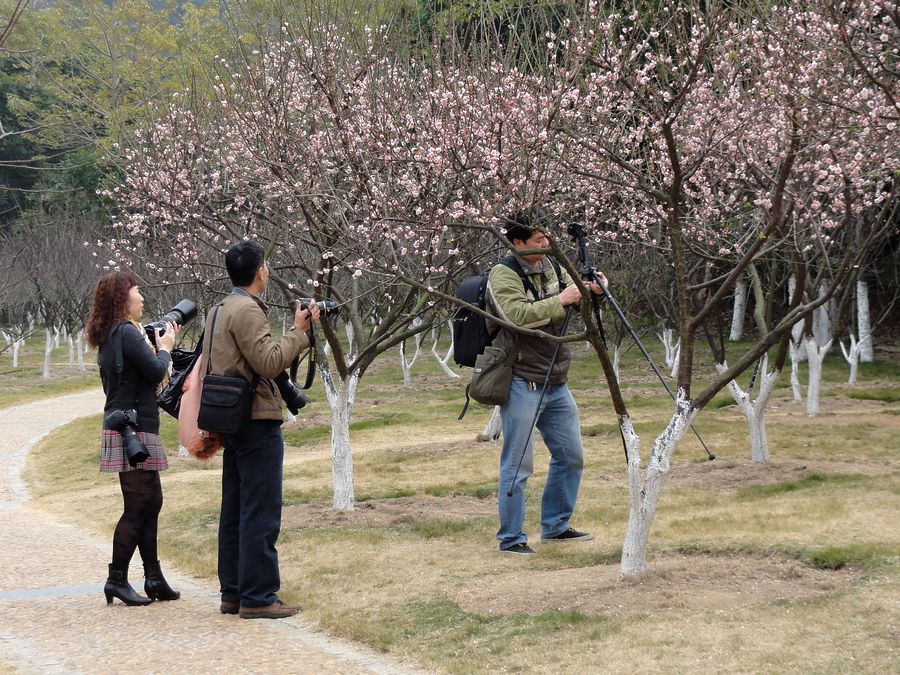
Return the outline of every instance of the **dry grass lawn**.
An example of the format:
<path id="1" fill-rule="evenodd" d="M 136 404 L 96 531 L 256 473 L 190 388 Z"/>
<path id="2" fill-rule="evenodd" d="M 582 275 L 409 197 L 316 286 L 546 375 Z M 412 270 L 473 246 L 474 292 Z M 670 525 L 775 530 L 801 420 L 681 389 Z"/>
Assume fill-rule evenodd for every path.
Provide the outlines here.
<path id="1" fill-rule="evenodd" d="M 900 367 L 890 362 L 863 367 L 859 386 L 845 385 L 846 367 L 836 358 L 828 360 L 821 415 L 812 419 L 791 399 L 785 374 L 767 419 L 772 463 L 752 465 L 744 421 L 722 393 L 696 422 L 717 459 L 710 463 L 696 441 L 688 437 L 677 452 L 652 532 L 649 571 L 625 582 L 617 578 L 628 500 L 622 451 L 610 404 L 591 357 L 583 352 L 573 369 L 572 387 L 579 402 L 587 460 L 574 526 L 594 533 L 594 542 L 541 546 L 538 535 L 539 505 L 548 453 L 539 444 L 534 477 L 529 481 L 527 527 L 539 555 L 524 560 L 497 554 L 495 540 L 498 445 L 474 441 L 491 411 L 478 407 L 457 423 L 464 382 L 444 377 L 433 362 L 417 362 L 412 386 L 403 388 L 398 368 L 378 364 L 361 382 L 352 431 L 357 509 L 348 513 L 332 512 L 327 407 L 320 392 L 298 422 L 286 426 L 285 507 L 280 542 L 283 597 L 304 604 L 308 620 L 334 633 L 410 659 L 438 672 L 889 672 L 897 669 L 900 562 L 900 407 L 896 393 Z M 110 535 L 119 511 L 118 483 L 97 473 L 97 418 L 70 424 L 33 451 L 26 476 L 38 505 L 93 531 Z M 162 477 L 166 498 L 160 533 L 162 555 L 182 568 L 209 579 L 214 577 L 220 458 L 205 464 L 172 456 L 172 469 Z M 669 403 L 644 366 L 631 353 L 622 365 L 630 408 L 646 450 L 669 416 Z M 176 427 L 166 420 L 163 437 L 172 449 Z"/>

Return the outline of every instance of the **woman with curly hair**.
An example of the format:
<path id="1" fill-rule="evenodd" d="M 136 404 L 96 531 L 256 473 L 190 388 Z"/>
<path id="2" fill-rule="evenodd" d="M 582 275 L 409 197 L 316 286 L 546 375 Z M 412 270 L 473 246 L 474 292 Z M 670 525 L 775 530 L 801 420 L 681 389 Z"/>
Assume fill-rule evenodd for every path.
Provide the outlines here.
<path id="1" fill-rule="evenodd" d="M 98 349 L 98 364 L 106 398 L 100 457 L 100 472 L 118 474 L 125 507 L 114 532 L 112 560 L 104 590 L 108 605 L 116 598 L 128 605 L 148 605 L 154 600 L 177 600 L 181 595 L 170 587 L 163 576 L 157 554 L 158 517 L 163 501 L 159 472 L 168 467 L 166 454 L 159 437 L 159 413 L 156 400 L 157 388 L 167 379 L 171 364 L 171 352 L 179 326 L 168 322 L 164 331 L 155 330 L 155 348 L 139 321 L 143 313 L 144 301 L 139 289 L 139 279 L 131 272 L 117 271 L 100 278 L 94 291 L 91 311 L 86 330 L 89 344 Z M 144 565 L 146 598 L 138 594 L 128 583 L 128 568 L 135 549 L 139 550 Z"/>

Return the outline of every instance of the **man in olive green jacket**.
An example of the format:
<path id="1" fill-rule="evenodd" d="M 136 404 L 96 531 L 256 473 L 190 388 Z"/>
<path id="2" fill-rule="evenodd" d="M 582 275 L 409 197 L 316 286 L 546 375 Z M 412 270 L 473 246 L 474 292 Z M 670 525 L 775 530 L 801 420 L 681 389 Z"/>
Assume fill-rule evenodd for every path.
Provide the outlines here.
<path id="1" fill-rule="evenodd" d="M 254 241 L 241 241 L 226 251 L 225 263 L 235 290 L 210 312 L 203 348 L 213 374 L 242 377 L 251 381 L 256 373 L 260 378 L 249 419 L 242 432 L 222 435 L 223 455 L 222 498 L 219 522 L 219 545 L 218 572 L 221 588 L 221 613 L 238 614 L 243 618 L 283 618 L 297 613 L 301 608 L 286 605 L 277 597 L 280 581 L 276 543 L 280 531 L 284 445 L 281 425 L 283 421 L 281 396 L 272 379 L 285 370 L 309 343 L 306 332 L 319 317 L 318 305 L 310 303 L 308 309 L 296 309 L 293 326 L 287 335 L 272 337 L 267 317 L 268 307 L 259 297 L 267 286 L 269 271 L 262 247 Z"/>
<path id="2" fill-rule="evenodd" d="M 583 455 L 577 406 L 566 384 L 571 357 L 568 347 L 563 343 L 551 370 L 556 342 L 501 329 L 492 345 L 516 352 L 508 401 L 501 408 L 503 434 L 498 495 L 500 524 L 497 536 L 501 553 L 525 555 L 534 554 L 524 531 L 526 483 L 533 470 L 533 420 L 540 400 L 536 426 L 552 455 L 541 505 L 541 542 L 552 543 L 590 540 L 592 535 L 574 530 L 568 523 L 574 509 L 582 473 Z M 567 306 L 579 303 L 582 294 L 563 268 L 558 272 L 544 253 L 526 253 L 530 249 L 546 248 L 550 243 L 540 226 L 523 212 L 508 222 L 506 236 L 528 281 L 527 286 L 516 271 L 498 263 L 490 271 L 487 291 L 488 305 L 494 315 L 514 325 L 560 335 Z M 593 293 L 602 294 L 600 286 L 592 281 L 589 285 Z M 549 369 L 548 386 L 542 400 L 541 391 Z"/>

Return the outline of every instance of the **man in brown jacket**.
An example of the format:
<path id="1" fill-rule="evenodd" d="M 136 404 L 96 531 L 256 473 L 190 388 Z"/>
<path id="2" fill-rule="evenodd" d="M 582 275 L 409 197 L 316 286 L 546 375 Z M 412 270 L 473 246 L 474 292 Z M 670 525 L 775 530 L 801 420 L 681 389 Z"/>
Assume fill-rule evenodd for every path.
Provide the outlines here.
<path id="1" fill-rule="evenodd" d="M 223 455 L 222 494 L 218 536 L 218 572 L 221 588 L 221 613 L 238 614 L 243 618 L 283 618 L 296 614 L 301 608 L 287 605 L 278 598 L 280 580 L 276 542 L 280 531 L 284 448 L 282 430 L 282 399 L 273 381 L 309 343 L 305 332 L 320 318 L 316 303 L 310 303 L 308 309 L 297 308 L 292 329 L 279 339 L 272 336 L 267 316 L 268 308 L 259 297 L 267 287 L 269 271 L 262 247 L 254 241 L 241 241 L 226 251 L 225 264 L 235 290 L 210 312 L 208 324 L 213 327 L 205 336 L 203 350 L 210 360 L 211 372 L 218 375 L 239 376 L 251 381 L 256 373 L 260 378 L 249 419 L 242 432 L 222 435 Z"/>

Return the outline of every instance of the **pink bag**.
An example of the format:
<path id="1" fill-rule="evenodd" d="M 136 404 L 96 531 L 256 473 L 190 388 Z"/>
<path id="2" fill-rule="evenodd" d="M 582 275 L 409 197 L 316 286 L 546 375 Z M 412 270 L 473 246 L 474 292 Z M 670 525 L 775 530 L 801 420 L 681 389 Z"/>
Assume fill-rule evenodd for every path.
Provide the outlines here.
<path id="1" fill-rule="evenodd" d="M 204 358 L 202 354 L 184 382 L 178 420 L 179 441 L 196 459 L 209 460 L 221 447 L 219 436 L 199 429 L 198 420 L 202 387 L 202 371 Z"/>

